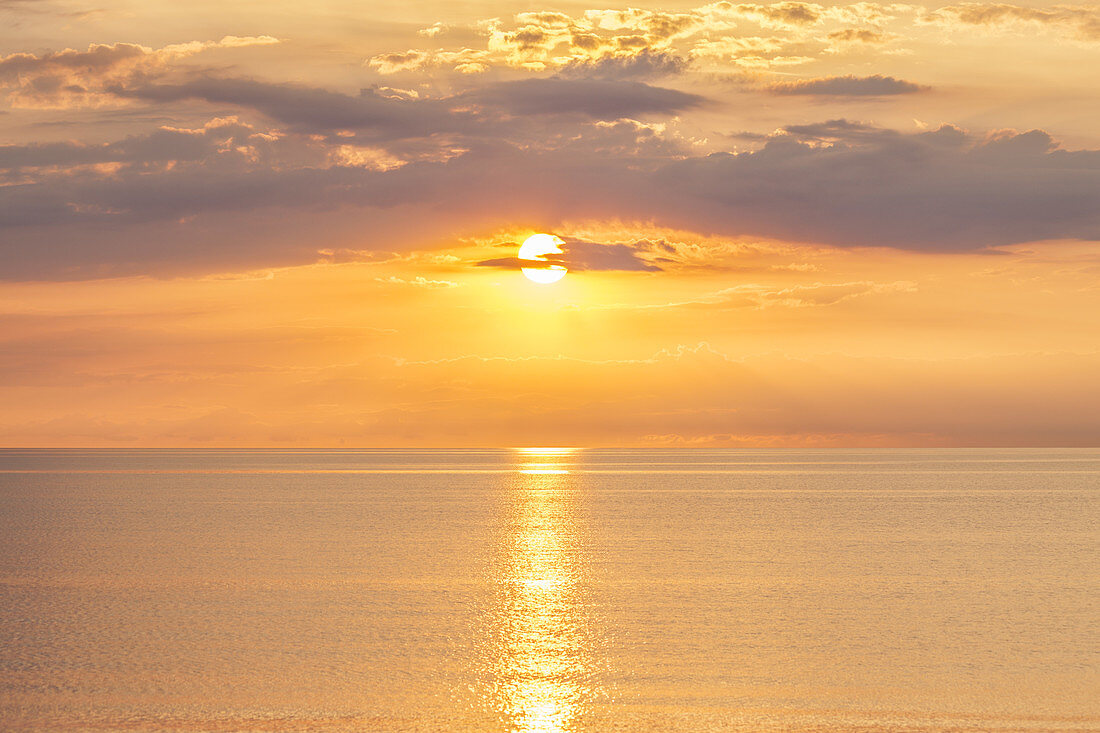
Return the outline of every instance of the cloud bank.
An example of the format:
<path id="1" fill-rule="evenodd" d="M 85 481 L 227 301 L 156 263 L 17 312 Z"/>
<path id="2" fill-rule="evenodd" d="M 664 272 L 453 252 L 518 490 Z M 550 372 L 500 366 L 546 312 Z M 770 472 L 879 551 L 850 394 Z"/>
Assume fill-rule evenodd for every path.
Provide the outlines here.
<path id="1" fill-rule="evenodd" d="M 0 264 L 6 277 L 54 277 L 94 266 L 97 272 L 158 271 L 158 262 L 186 254 L 199 269 L 272 256 L 278 261 L 309 261 L 318 248 L 314 240 L 296 241 L 289 232 L 250 239 L 245 232 L 206 249 L 193 243 L 185 253 L 172 251 L 194 226 L 217 233 L 218 216 L 272 210 L 299 211 L 303 226 L 337 226 L 342 217 L 358 217 L 361 249 L 393 245 L 388 233 L 401 227 L 408 242 L 421 242 L 441 232 L 503 217 L 553 227 L 567 220 L 624 220 L 730 236 L 750 235 L 838 246 L 881 246 L 930 251 L 970 250 L 1047 239 L 1100 240 L 1100 151 L 1065 151 L 1043 130 L 976 135 L 948 126 L 929 132 L 906 133 L 846 120 L 788 127 L 752 151 L 695 156 L 676 146 L 638 157 L 651 131 L 639 125 L 615 130 L 614 145 L 606 137 L 612 128 L 585 120 L 591 112 L 674 99 L 623 81 L 620 96 L 583 95 L 574 108 L 573 135 L 529 145 L 529 119 L 552 110 L 567 81 L 526 87 L 506 111 L 497 110 L 483 129 L 504 134 L 503 139 L 487 139 L 453 121 L 441 122 L 434 105 L 377 100 L 308 108 L 272 106 L 247 94 L 243 102 L 317 131 L 332 125 L 369 124 L 378 135 L 435 135 L 434 124 L 450 126 L 452 155 L 439 157 L 414 148 L 402 159 L 355 138 L 295 135 L 232 123 L 192 131 L 164 130 L 103 145 L 53 144 L 0 147 L 1 177 L 10 181 L 0 195 Z M 318 206 L 343 212 L 320 220 L 313 213 Z M 268 87 L 245 86 L 249 92 L 269 91 Z M 486 109 L 499 97 L 487 92 Z M 142 241 L 154 231 L 155 246 Z M 303 98 L 296 88 L 286 99 Z"/>

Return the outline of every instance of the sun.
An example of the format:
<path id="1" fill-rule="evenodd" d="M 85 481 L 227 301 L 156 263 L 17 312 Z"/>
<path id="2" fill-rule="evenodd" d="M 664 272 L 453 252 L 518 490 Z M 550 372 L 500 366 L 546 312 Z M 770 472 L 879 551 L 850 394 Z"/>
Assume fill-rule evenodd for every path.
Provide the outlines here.
<path id="1" fill-rule="evenodd" d="M 518 252 L 518 258 L 522 260 L 545 260 L 546 255 L 563 255 L 560 245 L 564 244 L 564 240 L 551 234 L 539 233 L 531 236 L 524 241 Z M 568 270 L 564 265 L 555 264 L 544 267 L 526 267 L 521 269 L 523 275 L 533 282 L 544 284 L 554 283 L 564 277 Z"/>

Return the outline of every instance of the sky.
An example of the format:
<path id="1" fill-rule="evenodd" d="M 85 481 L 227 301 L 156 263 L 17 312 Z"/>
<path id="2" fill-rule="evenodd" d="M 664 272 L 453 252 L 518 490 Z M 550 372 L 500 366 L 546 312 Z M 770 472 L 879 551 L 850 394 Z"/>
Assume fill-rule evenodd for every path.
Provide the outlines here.
<path id="1" fill-rule="evenodd" d="M 1044 3 L 736 3 L 318 2 L 0 1 L 0 446 L 363 448 L 511 446 L 866 447 L 870 446 L 1100 446 L 1100 6 Z M 567 276 L 553 284 L 532 283 L 519 271 L 518 246 L 535 232 L 557 235 Z"/>

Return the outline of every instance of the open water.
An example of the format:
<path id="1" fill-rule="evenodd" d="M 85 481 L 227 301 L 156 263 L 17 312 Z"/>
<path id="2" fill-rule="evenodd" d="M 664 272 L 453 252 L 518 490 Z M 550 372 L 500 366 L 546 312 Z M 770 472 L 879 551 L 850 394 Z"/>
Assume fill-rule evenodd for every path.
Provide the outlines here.
<path id="1" fill-rule="evenodd" d="M 636 451 L 506 449 L 480 452 L 82 451 L 0 451 L 0 729 L 7 731 L 719 731 L 1100 731 L 1100 450 Z"/>

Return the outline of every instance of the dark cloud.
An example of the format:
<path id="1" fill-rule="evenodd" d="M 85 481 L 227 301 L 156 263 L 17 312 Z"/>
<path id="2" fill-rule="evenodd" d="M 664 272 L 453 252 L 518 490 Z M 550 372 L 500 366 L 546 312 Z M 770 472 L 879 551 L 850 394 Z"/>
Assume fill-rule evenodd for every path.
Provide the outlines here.
<path id="1" fill-rule="evenodd" d="M 75 142 L 35 143 L 24 145 L 0 145 L 0 176 L 25 169 L 46 166 L 75 166 L 105 163 L 154 163 L 164 161 L 195 161 L 210 155 L 218 145 L 244 136 L 249 137 L 252 131 L 238 125 L 225 125 L 197 131 L 159 129 L 147 135 L 131 136 L 113 143 L 97 144 L 86 144 Z"/>
<path id="2" fill-rule="evenodd" d="M 670 115 L 700 106 L 704 101 L 704 97 L 675 90 L 652 86 L 636 81 L 620 81 L 609 79 L 587 79 L 541 78 L 498 83 L 465 94 L 462 98 L 488 105 L 515 115 L 580 115 L 588 118 L 609 120 L 648 115 Z"/>
<path id="3" fill-rule="evenodd" d="M 130 88 L 120 85 L 109 87 L 108 91 L 118 96 L 159 103 L 200 100 L 213 104 L 254 109 L 269 118 L 301 131 L 322 132 L 344 129 L 370 129 L 383 131 L 395 136 L 419 136 L 455 126 L 455 119 L 465 117 L 437 100 L 412 100 L 383 96 L 374 90 L 364 89 L 357 97 L 314 87 L 289 84 L 276 84 L 241 78 L 216 78 L 203 76 L 181 83 L 153 83 Z"/>
<path id="4" fill-rule="evenodd" d="M 842 120 L 819 125 L 787 128 L 792 134 L 775 137 L 756 153 L 719 154 L 672 163 L 655 174 L 664 189 L 677 192 L 683 204 L 698 212 L 695 225 L 727 232 L 734 221 L 742 231 L 790 239 L 842 245 L 885 246 L 932 250 L 960 250 L 1055 238 L 1100 239 L 1100 151 L 1059 151 L 1045 132 L 1007 133 L 985 140 L 974 140 L 955 127 L 910 136 Z M 827 144 L 806 144 L 799 138 L 811 135 L 831 141 Z"/>
<path id="5" fill-rule="evenodd" d="M 571 271 L 660 271 L 661 268 L 649 261 L 645 256 L 652 253 L 654 245 L 646 240 L 633 243 L 601 243 L 566 237 L 561 247 L 562 255 L 548 255 L 540 260 L 528 260 L 515 257 L 496 258 L 477 262 L 478 266 L 500 268 L 514 270 L 526 268 L 547 268 L 557 265 L 564 266 Z"/>
<path id="6" fill-rule="evenodd" d="M 881 96 L 913 93 L 928 90 L 925 86 L 887 76 L 877 75 L 864 77 L 846 76 L 822 77 L 775 83 L 765 88 L 772 93 L 784 95 L 823 95 L 846 96 Z"/>
<path id="7" fill-rule="evenodd" d="M 618 146 L 582 147 L 575 140 L 554 149 L 501 140 L 462 138 L 469 151 L 448 160 L 413 160 L 391 171 L 324 159 L 331 144 L 303 135 L 268 136 L 249 127 L 231 133 L 205 132 L 207 149 L 168 133 L 164 138 L 124 140 L 109 146 L 4 150 L 12 165 L 125 157 L 132 162 L 106 175 L 95 170 L 41 174 L 29 182 L 0 186 L 0 272 L 7 278 L 64 278 L 106 274 L 192 272 L 313 261 L 325 241 L 354 241 L 358 250 L 430 247 L 460 231 L 481 231 L 520 220 L 550 232 L 567 221 L 614 220 L 648 223 L 716 235 L 750 235 L 843 246 L 885 246 L 929 251 L 968 250 L 1046 239 L 1100 240 L 1100 151 L 1062 151 L 1045 132 L 1001 133 L 982 139 L 952 126 L 924 133 L 903 133 L 843 119 L 789 127 L 753 152 L 690 157 L 676 151 L 645 158 Z M 639 269 L 660 265 L 636 244 L 616 246 L 572 241 L 566 248 L 567 265 L 575 269 Z M 151 165 L 159 147 L 179 156 L 174 165 Z M 577 137 L 606 132 L 606 123 L 576 126 Z"/>
<path id="8" fill-rule="evenodd" d="M 117 96 L 161 103 L 198 99 L 213 104 L 255 110 L 269 118 L 301 132 L 327 133 L 342 130 L 364 130 L 389 139 L 419 137 L 448 132 L 485 132 L 485 125 L 499 121 L 501 114 L 516 116 L 553 116 L 572 115 L 609 120 L 650 115 L 670 115 L 700 105 L 703 97 L 632 81 L 544 78 L 495 83 L 451 97 L 432 99 L 411 99 L 384 95 L 375 89 L 363 89 L 357 97 L 301 85 L 267 83 L 250 79 L 201 77 L 180 83 L 152 83 L 129 88 L 120 84 L 107 89 Z"/>
<path id="9" fill-rule="evenodd" d="M 872 124 L 844 119 L 835 119 L 821 122 L 786 126 L 782 132 L 799 139 L 826 142 L 863 143 L 881 142 L 887 139 L 898 139 L 903 137 L 902 133 L 882 128 Z M 941 135 L 948 130 L 962 135 L 956 141 L 966 142 L 966 135 L 959 128 L 945 127 L 940 130 Z M 773 135 L 762 138 L 765 142 L 776 137 Z"/>
<path id="10" fill-rule="evenodd" d="M 476 265 L 480 267 L 490 267 L 510 270 L 531 269 L 547 269 L 562 264 L 560 257 L 548 256 L 544 259 L 540 260 L 530 260 L 517 257 L 512 257 L 494 258 L 477 262 Z"/>
<path id="11" fill-rule="evenodd" d="M 576 239 L 566 238 L 565 243 L 561 245 L 563 262 L 572 270 L 654 271 L 662 269 L 646 259 L 645 255 L 651 251 L 652 245 L 647 240 L 631 243 L 615 243 L 607 244 Z"/>

